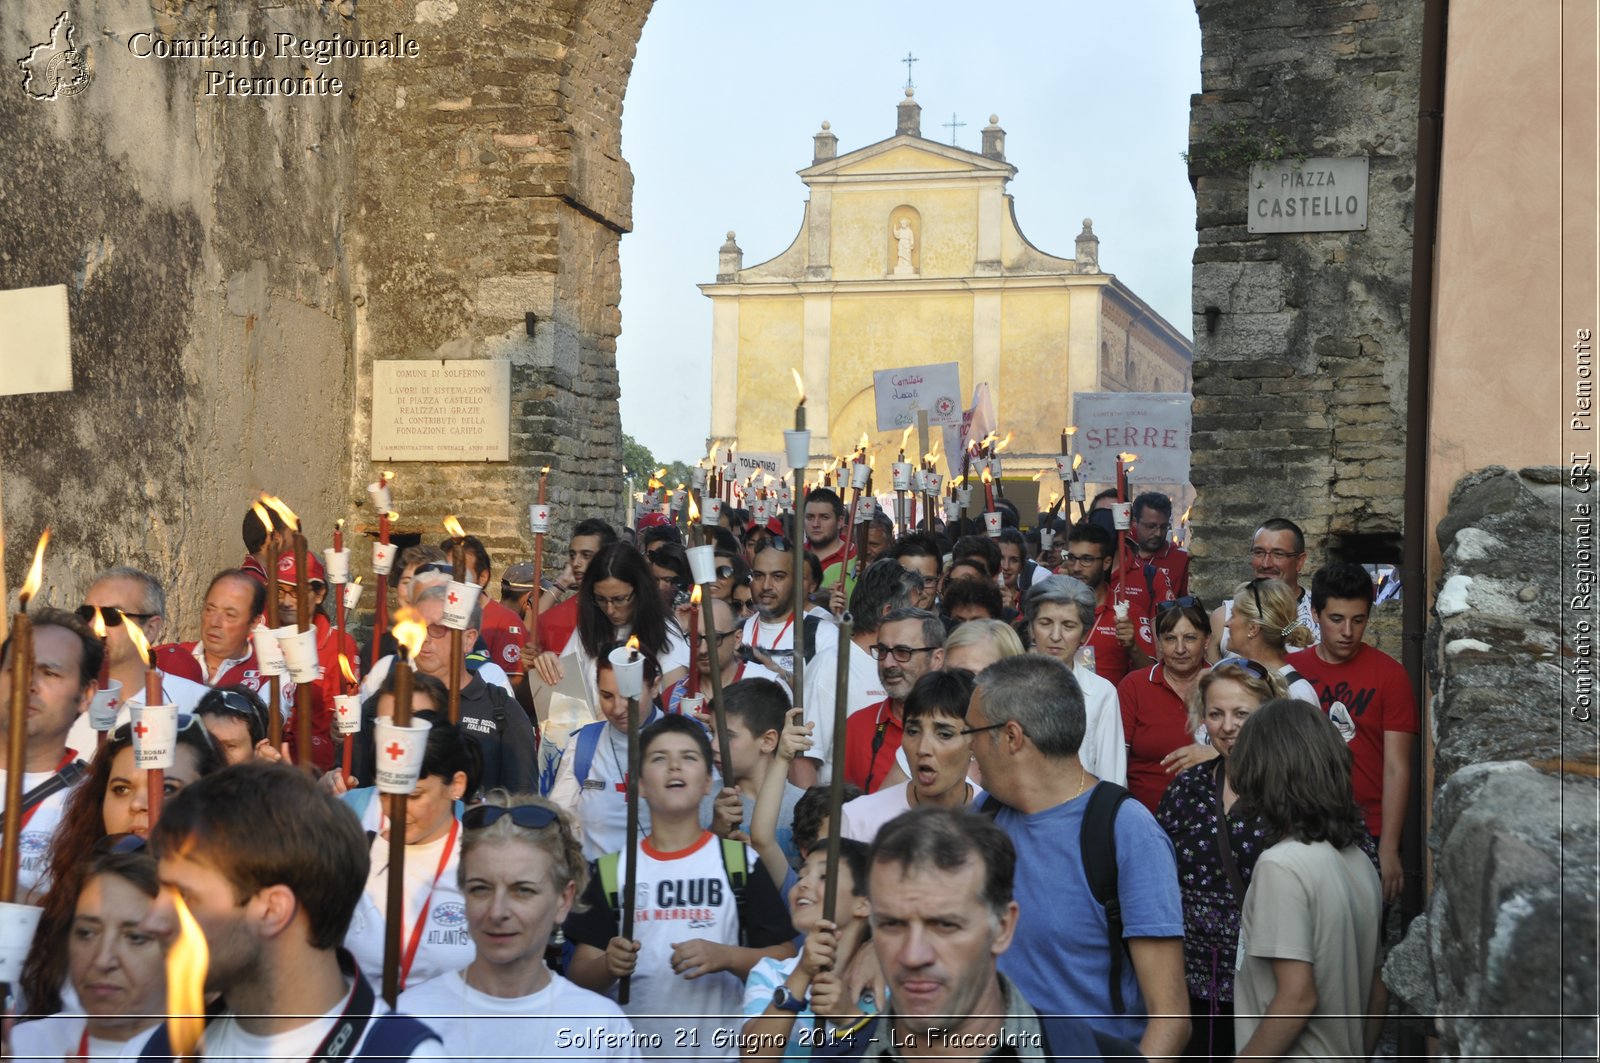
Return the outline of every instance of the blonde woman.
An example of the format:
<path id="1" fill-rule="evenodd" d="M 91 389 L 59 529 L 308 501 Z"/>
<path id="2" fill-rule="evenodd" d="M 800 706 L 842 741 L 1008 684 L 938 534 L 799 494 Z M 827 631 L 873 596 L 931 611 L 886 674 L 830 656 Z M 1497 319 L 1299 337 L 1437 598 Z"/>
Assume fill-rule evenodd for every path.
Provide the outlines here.
<path id="1" fill-rule="evenodd" d="M 1234 657 L 1245 658 L 1284 677 L 1289 697 L 1320 704 L 1316 688 L 1289 664 L 1287 656 L 1289 648 L 1300 649 L 1312 644 L 1315 634 L 1299 613 L 1295 589 L 1279 580 L 1258 578 L 1239 584 L 1233 597 L 1226 624 L 1229 650 Z"/>

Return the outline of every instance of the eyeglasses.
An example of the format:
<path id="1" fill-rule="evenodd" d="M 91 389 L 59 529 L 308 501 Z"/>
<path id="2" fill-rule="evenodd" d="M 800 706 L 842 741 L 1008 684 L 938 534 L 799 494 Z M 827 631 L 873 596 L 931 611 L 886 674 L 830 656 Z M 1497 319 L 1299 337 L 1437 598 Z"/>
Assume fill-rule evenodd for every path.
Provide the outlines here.
<path id="1" fill-rule="evenodd" d="M 105 835 L 93 845 L 92 855 L 125 854 L 140 852 L 146 849 L 147 839 L 137 834 L 127 833 Z"/>
<path id="2" fill-rule="evenodd" d="M 1156 604 L 1156 614 L 1159 615 L 1175 608 L 1194 608 L 1204 612 L 1206 608 L 1201 598 L 1197 596 L 1186 596 L 1180 598 L 1164 601 Z"/>
<path id="3" fill-rule="evenodd" d="M 203 727 L 199 716 L 194 714 L 179 713 L 177 717 L 177 733 L 182 733 L 196 727 Z M 109 741 L 116 743 L 125 743 L 131 741 L 133 722 L 131 720 L 116 727 L 111 733 Z"/>
<path id="4" fill-rule="evenodd" d="M 876 660 L 881 660 L 888 656 L 892 656 L 895 661 L 902 663 L 910 661 L 913 655 L 919 653 L 931 653 L 941 647 L 917 647 L 897 646 L 891 647 L 877 642 L 868 648 L 869 654 Z"/>
<path id="5" fill-rule="evenodd" d="M 730 636 L 735 635 L 739 629 L 736 629 L 724 632 L 714 632 L 718 643 Z M 707 642 L 707 638 L 706 633 L 702 632 L 697 635 L 697 641 L 702 644 Z"/>
<path id="6" fill-rule="evenodd" d="M 141 621 L 151 619 L 162 615 L 158 613 L 135 613 L 126 611 L 114 606 L 99 606 L 98 610 L 104 622 L 108 627 L 122 624 L 125 617 Z M 79 606 L 75 612 L 78 617 L 86 622 L 91 622 L 98 607 L 86 604 Z"/>
<path id="7" fill-rule="evenodd" d="M 1094 555 L 1074 554 L 1069 552 L 1062 555 L 1064 562 L 1071 564 L 1093 564 L 1104 560 L 1104 557 L 1100 555 Z"/>
<path id="8" fill-rule="evenodd" d="M 1002 721 L 1004 722 L 990 724 L 979 727 L 971 727 L 965 728 L 957 732 L 958 736 L 968 736 L 1005 727 L 1010 721 Z"/>
<path id="9" fill-rule="evenodd" d="M 602 608 L 608 607 L 625 608 L 634 602 L 636 594 L 631 591 L 624 595 L 613 597 L 594 595 L 593 599 L 598 606 Z"/>
<path id="10" fill-rule="evenodd" d="M 427 627 L 427 637 L 434 640 L 447 638 L 453 629 L 441 624 L 429 624 Z"/>
<path id="11" fill-rule="evenodd" d="M 1278 549 L 1269 550 L 1262 548 L 1252 548 L 1249 555 L 1252 560 L 1261 561 L 1268 559 L 1281 563 L 1302 555 L 1304 551 L 1289 551 Z"/>
<path id="12" fill-rule="evenodd" d="M 528 829 L 544 829 L 559 820 L 560 813 L 555 809 L 543 805 L 529 804 L 510 807 L 491 805 L 476 805 L 466 810 L 462 817 L 462 826 L 469 831 L 487 828 L 504 816 L 510 816 L 514 825 Z"/>

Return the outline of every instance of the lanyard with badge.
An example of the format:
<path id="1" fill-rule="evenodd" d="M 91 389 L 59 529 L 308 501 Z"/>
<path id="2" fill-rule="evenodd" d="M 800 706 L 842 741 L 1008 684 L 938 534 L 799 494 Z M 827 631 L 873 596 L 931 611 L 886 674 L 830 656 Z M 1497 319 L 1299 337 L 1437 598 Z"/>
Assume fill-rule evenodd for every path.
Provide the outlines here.
<path id="1" fill-rule="evenodd" d="M 452 818 L 450 832 L 439 863 L 420 910 L 407 946 L 401 961 L 398 983 L 399 987 L 403 990 L 420 944 L 422 933 L 428 921 L 432 897 L 439 881 L 446 869 L 455 845 L 461 821 Z"/>

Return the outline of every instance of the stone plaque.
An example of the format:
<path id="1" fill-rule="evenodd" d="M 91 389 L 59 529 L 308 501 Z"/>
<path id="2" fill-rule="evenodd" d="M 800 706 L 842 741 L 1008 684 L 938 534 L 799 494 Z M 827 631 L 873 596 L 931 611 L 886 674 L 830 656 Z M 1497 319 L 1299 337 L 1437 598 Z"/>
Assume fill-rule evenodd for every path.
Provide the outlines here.
<path id="1" fill-rule="evenodd" d="M 510 364 L 508 360 L 434 360 L 381 360 L 373 362 L 371 457 L 374 462 L 407 461 L 509 461 Z"/>
<path id="2" fill-rule="evenodd" d="M 1251 171 L 1247 230 L 1252 233 L 1275 233 L 1366 230 L 1368 207 L 1368 157 L 1343 159 L 1321 158 L 1253 164 Z"/>

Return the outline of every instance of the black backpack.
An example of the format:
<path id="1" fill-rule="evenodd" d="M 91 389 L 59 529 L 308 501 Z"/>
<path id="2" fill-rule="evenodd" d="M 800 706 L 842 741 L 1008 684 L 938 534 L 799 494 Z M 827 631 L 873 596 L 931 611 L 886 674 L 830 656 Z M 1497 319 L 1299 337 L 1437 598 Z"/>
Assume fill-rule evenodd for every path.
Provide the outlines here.
<path id="1" fill-rule="evenodd" d="M 1094 897 L 1104 910 L 1107 924 L 1107 943 L 1111 960 L 1109 979 L 1110 996 L 1113 1014 L 1123 1014 L 1126 1010 L 1121 984 L 1124 961 L 1128 959 L 1120 907 L 1115 829 L 1115 821 L 1122 803 L 1131 798 L 1130 791 L 1116 784 L 1101 780 L 1091 792 L 1081 827 L 1079 840 L 1084 868 Z M 993 820 L 1003 805 L 993 794 L 987 796 L 978 812 Z"/>

